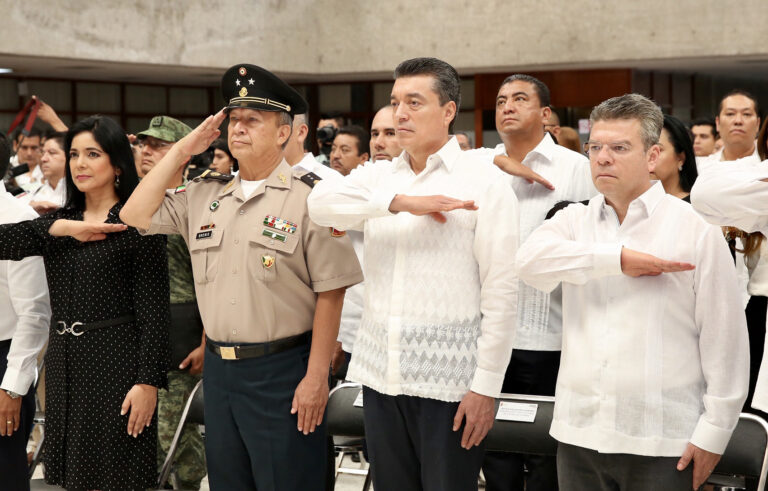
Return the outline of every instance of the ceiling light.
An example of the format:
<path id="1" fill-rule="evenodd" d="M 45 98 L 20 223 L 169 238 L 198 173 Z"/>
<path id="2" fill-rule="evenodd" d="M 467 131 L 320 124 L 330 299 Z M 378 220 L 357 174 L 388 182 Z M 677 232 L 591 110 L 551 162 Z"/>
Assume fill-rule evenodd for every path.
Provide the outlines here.
<path id="1" fill-rule="evenodd" d="M 13 69 L 11 68 L 0 68 L 0 73 L 12 73 L 13 71 Z"/>

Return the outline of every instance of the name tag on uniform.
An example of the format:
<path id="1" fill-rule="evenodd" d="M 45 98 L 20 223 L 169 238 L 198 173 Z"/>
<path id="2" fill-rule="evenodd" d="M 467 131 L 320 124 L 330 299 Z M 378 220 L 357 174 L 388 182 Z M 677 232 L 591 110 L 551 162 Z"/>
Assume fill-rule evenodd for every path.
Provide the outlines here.
<path id="1" fill-rule="evenodd" d="M 523 403 L 507 401 L 500 401 L 499 408 L 495 419 L 500 420 L 523 422 L 534 422 L 539 404 L 531 403 Z"/>
<path id="2" fill-rule="evenodd" d="M 208 230 L 206 231 L 200 232 L 196 234 L 196 239 L 198 240 L 202 239 L 209 238 L 212 236 L 213 232 L 212 230 Z"/>
<path id="3" fill-rule="evenodd" d="M 267 229 L 263 229 L 262 235 L 268 237 L 272 239 L 278 240 L 282 242 L 286 242 L 287 238 L 287 236 L 283 234 L 273 231 Z"/>

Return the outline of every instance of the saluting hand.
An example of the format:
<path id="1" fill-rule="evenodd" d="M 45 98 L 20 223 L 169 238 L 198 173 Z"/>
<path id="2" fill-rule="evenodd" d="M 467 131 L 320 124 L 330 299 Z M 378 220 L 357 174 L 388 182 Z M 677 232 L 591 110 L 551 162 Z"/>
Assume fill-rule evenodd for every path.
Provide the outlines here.
<path id="1" fill-rule="evenodd" d="M 551 183 L 540 175 L 521 163 L 505 155 L 498 155 L 494 157 L 494 164 L 508 174 L 522 178 L 531 183 L 537 182 L 550 190 L 554 190 L 555 188 Z"/>
<path id="2" fill-rule="evenodd" d="M 425 196 L 410 196 L 397 194 L 390 204 L 389 211 L 394 212 L 407 212 L 419 216 L 428 215 L 440 223 L 445 223 L 447 220 L 443 213 L 459 209 L 470 210 L 476 210 L 478 209 L 473 200 L 461 200 L 441 195 Z"/>
<path id="3" fill-rule="evenodd" d="M 102 240 L 106 238 L 106 234 L 125 231 L 128 227 L 123 224 L 115 224 L 87 222 L 76 220 L 70 220 L 60 219 L 55 221 L 48 231 L 51 236 L 70 236 L 82 242 Z"/>
<path id="4" fill-rule="evenodd" d="M 458 431 L 464 419 L 465 423 L 461 441 L 461 447 L 468 450 L 473 446 L 478 446 L 486 436 L 493 425 L 494 419 L 494 399 L 488 396 L 483 395 L 470 391 L 462 399 L 460 403 L 454 419 L 453 432 Z"/>
<path id="5" fill-rule="evenodd" d="M 297 423 L 297 429 L 305 435 L 314 432 L 315 428 L 322 423 L 324 413 L 329 397 L 328 379 L 307 374 L 298 385 L 292 403 L 291 414 L 298 414 Z"/>
<path id="6" fill-rule="evenodd" d="M 622 248 L 621 255 L 621 268 L 623 273 L 631 277 L 648 276 L 657 276 L 664 273 L 687 271 L 695 269 L 695 265 L 688 263 L 664 260 L 654 256 L 626 248 Z"/>
<path id="7" fill-rule="evenodd" d="M 221 132 L 219 128 L 222 123 L 227 116 L 223 109 L 217 113 L 207 118 L 191 132 L 176 143 L 175 146 L 186 156 L 199 154 L 207 150 L 213 141 L 220 136 Z"/>
<path id="8" fill-rule="evenodd" d="M 143 432 L 144 428 L 149 426 L 153 417 L 157 401 L 157 387 L 145 384 L 136 384 L 128 392 L 121 408 L 120 416 L 130 413 L 127 429 L 128 434 L 136 437 Z"/>

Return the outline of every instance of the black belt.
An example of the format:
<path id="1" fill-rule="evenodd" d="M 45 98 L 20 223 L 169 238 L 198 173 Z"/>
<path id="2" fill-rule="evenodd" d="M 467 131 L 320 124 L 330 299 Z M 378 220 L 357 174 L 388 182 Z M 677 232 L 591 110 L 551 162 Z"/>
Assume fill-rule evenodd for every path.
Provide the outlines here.
<path id="1" fill-rule="evenodd" d="M 4 340 L 0 341 L 0 348 L 9 348 L 11 344 L 12 340 L 13 339 L 6 339 L 8 340 Z"/>
<path id="2" fill-rule="evenodd" d="M 310 343 L 311 337 L 311 330 L 302 334 L 270 342 L 251 344 L 240 346 L 224 346 L 206 338 L 206 344 L 208 349 L 225 360 L 234 360 L 261 357 L 266 355 L 279 353 L 295 347 Z"/>
<path id="3" fill-rule="evenodd" d="M 80 336 L 86 332 L 107 327 L 133 322 L 135 318 L 134 314 L 129 314 L 117 318 L 90 323 L 86 324 L 81 322 L 74 322 L 68 326 L 65 321 L 58 321 L 56 326 L 62 326 L 56 329 L 56 331 L 60 336 L 68 333 L 76 336 Z"/>

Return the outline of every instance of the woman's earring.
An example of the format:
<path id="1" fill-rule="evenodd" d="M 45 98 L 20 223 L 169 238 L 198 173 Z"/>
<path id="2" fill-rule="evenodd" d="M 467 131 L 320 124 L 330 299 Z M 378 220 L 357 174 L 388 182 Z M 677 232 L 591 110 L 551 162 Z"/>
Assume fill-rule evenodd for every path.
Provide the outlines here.
<path id="1" fill-rule="evenodd" d="M 119 175 L 116 175 L 115 178 L 114 184 L 116 188 L 118 188 L 120 184 L 120 180 Z"/>
<path id="2" fill-rule="evenodd" d="M 683 170 L 683 166 L 681 163 L 678 167 L 678 170 L 681 172 Z"/>

